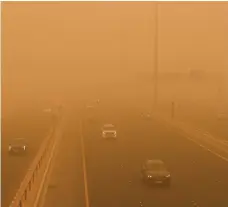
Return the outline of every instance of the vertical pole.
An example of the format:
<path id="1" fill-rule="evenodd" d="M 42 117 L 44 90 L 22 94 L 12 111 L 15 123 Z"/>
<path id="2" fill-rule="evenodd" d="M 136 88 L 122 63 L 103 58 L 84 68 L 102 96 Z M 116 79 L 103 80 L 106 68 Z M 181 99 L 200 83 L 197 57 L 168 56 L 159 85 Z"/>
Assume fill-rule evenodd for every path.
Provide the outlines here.
<path id="1" fill-rule="evenodd" d="M 157 107 L 158 91 L 158 4 L 156 1 L 155 5 L 154 14 L 155 25 L 154 38 L 154 79 L 153 77 L 154 81 L 154 107 L 155 111 Z"/>
<path id="2" fill-rule="evenodd" d="M 3 79 L 1 76 L 0 81 L 0 102 L 1 102 L 0 113 L 1 121 L 3 117 L 2 116 L 2 79 Z M 2 6 L 2 2 L 0 2 L 0 9 L 1 13 L 0 17 L 0 28 L 2 28 L 2 18 L 3 14 L 2 13 L 3 13 L 2 9 L 3 11 Z M 0 60 L 1 74 L 3 74 L 2 67 L 3 63 L 2 65 L 2 53 L 0 56 Z M 0 33 L 0 45 L 2 49 L 2 36 Z M 0 129 L 2 132 L 2 125 L 0 125 Z M 0 200 L 2 200 L 2 196 L 0 193 Z M 2 166 L 1 159 L 0 161 L 0 166 Z M 1 183 L 1 179 L 0 177 L 0 181 Z M 1 190 L 2 190 L 1 186 L 0 189 Z"/>

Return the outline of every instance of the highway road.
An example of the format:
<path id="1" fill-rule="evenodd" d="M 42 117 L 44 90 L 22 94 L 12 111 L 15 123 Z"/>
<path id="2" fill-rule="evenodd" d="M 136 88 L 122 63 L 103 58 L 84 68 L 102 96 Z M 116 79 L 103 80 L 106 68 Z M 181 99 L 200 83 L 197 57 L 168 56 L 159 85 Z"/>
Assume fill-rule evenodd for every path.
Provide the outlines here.
<path id="1" fill-rule="evenodd" d="M 186 120 L 190 123 L 195 125 L 204 130 L 216 136 L 218 136 L 222 138 L 223 139 L 227 139 L 228 141 L 228 132 L 227 127 L 228 123 L 228 119 L 220 120 L 219 120 L 217 116 L 218 110 L 217 110 L 214 108 L 209 108 L 201 106 L 197 106 L 191 105 L 192 106 L 187 106 L 185 110 L 183 108 L 183 113 L 179 113 L 179 117 L 183 119 L 184 121 Z"/>
<path id="2" fill-rule="evenodd" d="M 26 173 L 36 154 L 43 139 L 47 134 L 50 127 L 51 122 L 50 115 L 43 112 L 43 107 L 32 107 L 26 111 L 20 111 L 13 117 L 3 119 L 2 126 L 2 187 L 2 199 L 1 203 L 3 207 L 8 207 L 10 203 L 15 195 Z M 28 154 L 25 156 L 8 156 L 8 145 L 11 139 L 15 138 L 25 138 L 28 144 Z"/>
<path id="3" fill-rule="evenodd" d="M 226 138 L 228 141 L 228 132 L 227 127 L 228 123 L 228 119 L 221 120 L 217 119 L 217 113 L 216 108 L 208 107 L 204 107 L 201 105 L 186 103 L 180 103 L 182 102 L 178 103 L 177 104 L 175 112 L 175 118 L 179 120 L 189 124 L 197 128 L 210 133 L 211 134 L 225 140 Z M 160 106 L 160 110 L 162 110 L 168 115 L 166 116 L 171 116 L 171 102 L 170 102 L 168 107 L 168 103 L 165 103 L 161 108 Z"/>
<path id="4" fill-rule="evenodd" d="M 76 206 L 95 207 L 124 207 L 128 206 L 135 207 L 168 207 L 172 206 L 183 207 L 192 207 L 194 203 L 201 207 L 228 207 L 228 201 L 227 193 L 228 189 L 228 164 L 224 161 L 204 150 L 181 135 L 172 129 L 159 123 L 154 120 L 148 121 L 140 118 L 141 109 L 136 107 L 123 104 L 115 105 L 110 101 L 109 105 L 102 106 L 102 102 L 98 109 L 96 122 L 89 123 L 82 119 L 82 129 L 80 129 L 80 117 L 73 110 L 68 116 L 68 126 L 55 163 L 49 187 L 46 196 L 46 201 L 44 207 Z M 172 184 L 170 188 L 156 188 L 145 186 L 140 179 L 140 169 L 142 162 L 146 159 L 153 159 L 156 158 L 162 159 L 166 164 L 172 175 Z M 118 140 L 109 141 L 101 139 L 100 129 L 102 125 L 108 122 L 115 124 L 117 128 L 118 136 Z M 85 160 L 86 167 L 83 167 L 83 156 Z M 81 140 L 83 144 L 84 148 L 82 147 Z"/>

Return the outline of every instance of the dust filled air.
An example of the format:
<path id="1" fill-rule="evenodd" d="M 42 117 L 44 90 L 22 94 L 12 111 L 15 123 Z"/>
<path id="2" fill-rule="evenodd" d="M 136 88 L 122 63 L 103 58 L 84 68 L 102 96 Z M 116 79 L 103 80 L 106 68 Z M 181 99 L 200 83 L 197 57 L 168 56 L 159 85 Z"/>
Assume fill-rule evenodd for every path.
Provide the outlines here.
<path id="1" fill-rule="evenodd" d="M 1 2 L 1 34 L 2 110 L 1 114 L 2 132 L 1 157 L 2 161 L 1 176 L 1 207 L 76 207 L 207 207 L 228 207 L 228 37 L 228 2 L 57 2 Z"/>

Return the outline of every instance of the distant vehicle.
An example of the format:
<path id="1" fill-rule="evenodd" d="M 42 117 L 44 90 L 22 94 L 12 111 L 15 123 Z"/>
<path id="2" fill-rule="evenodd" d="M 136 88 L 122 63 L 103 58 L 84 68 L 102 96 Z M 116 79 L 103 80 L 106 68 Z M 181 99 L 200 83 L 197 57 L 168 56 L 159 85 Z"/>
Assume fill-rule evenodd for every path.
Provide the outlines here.
<path id="1" fill-rule="evenodd" d="M 171 178 L 170 172 L 166 169 L 164 162 L 161 160 L 146 160 L 143 164 L 141 169 L 142 177 L 143 181 L 148 184 L 160 184 L 166 186 L 170 186 Z"/>
<path id="2" fill-rule="evenodd" d="M 151 118 L 151 113 L 145 113 L 147 114 L 142 113 L 141 115 L 143 119 L 150 120 Z"/>
<path id="3" fill-rule="evenodd" d="M 113 124 L 105 124 L 102 128 L 102 137 L 106 139 L 116 139 L 117 137 L 117 133 L 115 128 Z"/>
<path id="4" fill-rule="evenodd" d="M 10 155 L 21 155 L 26 153 L 27 151 L 27 146 L 26 142 L 24 138 L 15 138 L 17 139 L 13 139 L 9 145 L 8 147 L 8 151 Z"/>

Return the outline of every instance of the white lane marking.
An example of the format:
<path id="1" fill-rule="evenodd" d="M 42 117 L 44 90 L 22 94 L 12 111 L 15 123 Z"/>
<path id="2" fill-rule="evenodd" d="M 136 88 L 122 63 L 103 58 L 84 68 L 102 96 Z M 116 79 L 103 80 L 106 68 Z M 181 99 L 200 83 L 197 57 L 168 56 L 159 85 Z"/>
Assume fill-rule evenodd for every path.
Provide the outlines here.
<path id="1" fill-rule="evenodd" d="M 87 173 L 86 166 L 85 151 L 84 140 L 83 136 L 82 121 L 80 121 L 80 130 L 81 134 L 80 137 L 81 143 L 82 153 L 82 157 L 83 171 L 84 187 L 85 187 L 84 189 L 85 197 L 86 207 L 89 207 L 90 206 L 89 199 L 88 188 Z"/>
<path id="2" fill-rule="evenodd" d="M 199 129 L 195 130 L 195 131 L 203 133 L 203 134 L 208 137 L 205 137 L 216 142 L 217 143 L 219 143 L 223 145 L 224 146 L 228 146 L 228 140 L 227 140 L 220 138 L 216 138 L 211 134 L 208 132 L 206 132 L 202 131 L 204 130 Z M 228 152 L 226 149 L 225 152 Z"/>
<path id="3" fill-rule="evenodd" d="M 216 156 L 227 162 L 228 162 L 228 158 L 225 157 L 215 152 L 204 146 L 203 145 L 198 143 L 198 142 L 186 135 L 183 135 L 181 132 L 177 131 L 175 132 L 177 133 L 184 137 L 193 142 L 197 145 L 211 153 Z M 166 125 L 167 125 L 171 127 L 172 128 L 179 128 L 174 125 L 174 127 L 172 123 L 170 125 L 169 121 L 164 120 L 166 119 L 160 118 L 161 119 L 157 118 L 164 123 L 165 121 Z M 199 129 L 197 129 L 197 131 L 202 131 Z M 181 131 L 185 131 L 183 130 L 181 129 Z"/>
<path id="4" fill-rule="evenodd" d="M 211 153 L 222 159 L 227 162 L 228 162 L 228 158 L 225 157 L 213 151 L 206 147 L 201 144 L 200 144 L 196 141 L 189 137 L 184 135 L 181 136 L 183 136 L 189 140 L 193 142 L 199 146 L 205 149 Z"/>

